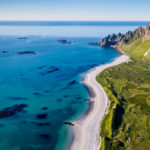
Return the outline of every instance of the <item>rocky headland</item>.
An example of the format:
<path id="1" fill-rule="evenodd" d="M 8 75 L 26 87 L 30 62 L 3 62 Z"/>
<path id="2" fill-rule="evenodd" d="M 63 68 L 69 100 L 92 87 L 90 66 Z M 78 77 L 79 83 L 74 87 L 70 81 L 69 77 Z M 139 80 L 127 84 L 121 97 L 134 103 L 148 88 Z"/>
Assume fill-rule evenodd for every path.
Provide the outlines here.
<path id="1" fill-rule="evenodd" d="M 135 40 L 140 39 L 138 38 L 142 38 L 143 41 L 148 40 L 150 40 L 150 23 L 145 27 L 147 28 L 140 27 L 137 29 L 133 31 L 129 31 L 125 34 L 120 33 L 116 34 L 109 35 L 101 40 L 100 42 L 96 43 L 96 44 L 101 46 L 104 47 L 119 47 L 119 45 L 125 44 L 129 44 Z"/>

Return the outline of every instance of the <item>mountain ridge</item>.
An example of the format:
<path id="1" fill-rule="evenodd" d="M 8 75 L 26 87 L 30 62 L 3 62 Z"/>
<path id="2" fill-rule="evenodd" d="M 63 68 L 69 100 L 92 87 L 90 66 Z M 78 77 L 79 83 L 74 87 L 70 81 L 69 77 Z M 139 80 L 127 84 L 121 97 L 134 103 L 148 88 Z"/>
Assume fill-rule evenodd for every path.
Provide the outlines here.
<path id="1" fill-rule="evenodd" d="M 104 47 L 117 47 L 123 44 L 129 44 L 135 40 L 140 39 L 138 38 L 142 38 L 143 41 L 148 40 L 150 40 L 150 21 L 147 26 L 145 27 L 147 28 L 141 27 L 140 27 L 137 29 L 133 31 L 128 31 L 128 32 L 124 34 L 120 33 L 116 34 L 112 33 L 114 34 L 109 35 L 104 38 L 99 42 L 96 44 L 101 46 Z"/>

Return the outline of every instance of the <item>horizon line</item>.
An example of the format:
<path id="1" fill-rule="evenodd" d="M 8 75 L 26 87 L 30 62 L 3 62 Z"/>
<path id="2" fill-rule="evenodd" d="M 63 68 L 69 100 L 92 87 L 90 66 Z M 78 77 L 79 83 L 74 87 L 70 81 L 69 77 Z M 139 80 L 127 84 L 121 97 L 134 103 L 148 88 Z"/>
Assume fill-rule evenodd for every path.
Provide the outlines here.
<path id="1" fill-rule="evenodd" d="M 23 21 L 21 22 L 26 21 L 54 21 L 52 22 L 57 21 L 55 22 L 60 21 L 69 22 L 67 21 L 74 22 L 78 22 L 76 21 L 81 22 L 90 22 L 88 21 L 97 22 L 105 22 L 103 21 L 107 22 L 111 22 L 109 21 L 114 22 L 149 22 L 149 20 L 0 20 L 0 22 L 3 21 L 21 21 L 19 22 Z"/>

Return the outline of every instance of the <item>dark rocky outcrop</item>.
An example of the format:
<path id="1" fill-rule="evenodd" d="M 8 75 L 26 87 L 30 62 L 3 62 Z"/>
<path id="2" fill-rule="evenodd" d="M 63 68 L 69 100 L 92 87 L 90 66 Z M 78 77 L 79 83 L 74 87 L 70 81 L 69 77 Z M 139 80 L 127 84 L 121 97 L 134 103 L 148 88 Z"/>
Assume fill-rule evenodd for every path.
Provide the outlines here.
<path id="1" fill-rule="evenodd" d="M 75 125 L 71 122 L 65 122 L 63 123 L 70 126 L 74 126 Z"/>
<path id="2" fill-rule="evenodd" d="M 23 40 L 27 39 L 27 37 L 20 37 L 17 39 Z"/>
<path id="3" fill-rule="evenodd" d="M 43 66 L 39 66 L 38 69 L 43 71 L 39 73 L 42 75 L 43 77 L 44 75 L 52 73 L 60 70 L 58 67 L 54 66 L 50 66 L 42 65 Z M 45 93 L 49 93 L 50 91 L 49 90 L 45 90 Z"/>
<path id="4" fill-rule="evenodd" d="M 63 44 L 72 44 L 72 41 L 63 40 L 59 40 L 57 41 Z"/>
<path id="5" fill-rule="evenodd" d="M 75 98 L 77 99 L 78 100 L 82 99 L 83 98 L 79 96 Z"/>
<path id="6" fill-rule="evenodd" d="M 47 118 L 47 114 L 38 114 L 36 118 L 39 119 L 46 119 Z"/>
<path id="7" fill-rule="evenodd" d="M 4 54 L 8 53 L 8 51 L 5 51 L 5 50 L 1 52 Z"/>
<path id="8" fill-rule="evenodd" d="M 27 107 L 27 104 L 17 104 L 15 105 L 14 105 L 10 107 L 5 108 L 4 111 L 8 111 L 19 112 L 23 111 L 24 108 Z"/>
<path id="9" fill-rule="evenodd" d="M 72 81 L 71 82 L 70 80 L 69 85 L 73 85 L 79 83 L 75 80 Z"/>
<path id="10" fill-rule="evenodd" d="M 150 21 L 149 23 L 145 29 L 145 34 L 143 38 L 143 41 L 148 40 L 150 40 Z"/>
<path id="11" fill-rule="evenodd" d="M 51 70 L 46 71 L 48 72 L 46 73 L 51 73 L 59 70 L 59 68 L 55 68 Z"/>
<path id="12" fill-rule="evenodd" d="M 47 108 L 46 106 L 41 109 L 43 110 L 48 110 L 48 106 Z"/>
<path id="13" fill-rule="evenodd" d="M 35 92 L 31 94 L 34 94 L 32 95 L 38 96 L 42 96 L 42 94 L 37 92 Z"/>
<path id="14" fill-rule="evenodd" d="M 123 44 L 129 44 L 133 41 L 138 39 L 141 38 L 144 40 L 150 40 L 150 23 L 149 23 L 146 28 L 140 27 L 132 32 L 133 31 L 129 31 L 125 34 L 120 33 L 116 34 L 109 35 L 101 40 L 101 41 L 96 44 L 98 44 L 103 47 L 116 47 Z"/>
<path id="15" fill-rule="evenodd" d="M 14 115 L 14 112 L 12 111 L 8 111 L 2 110 L 4 111 L 0 111 L 0 118 L 6 118 Z"/>
<path id="16" fill-rule="evenodd" d="M 133 34 L 134 40 L 136 40 L 144 36 L 145 34 L 145 29 L 142 27 L 140 27 L 134 31 Z"/>
<path id="17" fill-rule="evenodd" d="M 20 55 L 27 54 L 31 54 L 35 55 L 36 53 L 32 51 L 23 51 L 22 52 L 18 52 L 16 53 Z"/>
<path id="18" fill-rule="evenodd" d="M 43 123 L 37 123 L 38 126 L 51 126 L 51 123 L 50 122 L 47 122 Z"/>
<path id="19" fill-rule="evenodd" d="M 92 101 L 88 98 L 86 99 L 84 100 L 88 102 Z"/>
<path id="20" fill-rule="evenodd" d="M 18 112 L 23 112 L 24 108 L 27 107 L 27 104 L 18 104 L 14 105 L 10 107 L 5 108 L 1 111 L 0 112 L 0 118 L 6 118 L 14 115 Z"/>

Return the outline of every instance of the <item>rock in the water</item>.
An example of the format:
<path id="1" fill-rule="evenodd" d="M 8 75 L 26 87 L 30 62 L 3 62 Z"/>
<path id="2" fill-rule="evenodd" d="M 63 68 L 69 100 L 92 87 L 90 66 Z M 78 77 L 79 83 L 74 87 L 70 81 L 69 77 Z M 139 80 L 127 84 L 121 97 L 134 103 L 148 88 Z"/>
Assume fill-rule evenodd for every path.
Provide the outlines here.
<path id="1" fill-rule="evenodd" d="M 42 94 L 37 92 L 35 92 L 31 94 L 34 94 L 32 95 L 38 96 L 42 96 Z"/>
<path id="2" fill-rule="evenodd" d="M 63 123 L 70 126 L 74 126 L 75 125 L 71 122 L 65 122 Z"/>
<path id="3" fill-rule="evenodd" d="M 24 108 L 27 107 L 27 104 L 17 104 L 15 105 L 14 105 L 10 107 L 5 108 L 4 111 L 9 111 L 18 112 L 16 111 L 20 112 L 23 111 Z"/>
<path id="4" fill-rule="evenodd" d="M 46 73 L 51 73 L 59 70 L 59 68 L 55 68 L 51 70 L 46 71 L 48 72 Z"/>
<path id="5" fill-rule="evenodd" d="M 57 41 L 63 44 L 72 44 L 72 42 L 71 41 L 63 40 L 59 40 Z"/>
<path id="6" fill-rule="evenodd" d="M 47 110 L 49 108 L 47 107 L 43 107 L 42 110 Z"/>
<path id="7" fill-rule="evenodd" d="M 27 104 L 17 104 L 15 105 L 14 105 L 10 107 L 5 108 L 1 111 L 0 112 L 0 118 L 4 118 L 9 117 L 14 115 L 18 112 L 24 112 L 24 108 L 27 107 Z"/>
<path id="8" fill-rule="evenodd" d="M 78 81 L 74 80 L 70 82 L 69 81 L 69 85 L 73 85 L 78 83 L 76 82 Z"/>
<path id="9" fill-rule="evenodd" d="M 0 111 L 0 118 L 6 118 L 14 115 L 15 113 L 12 111 Z"/>
<path id="10" fill-rule="evenodd" d="M 19 37 L 18 39 L 22 40 L 21 39 L 23 40 L 28 38 L 26 37 Z"/>
<path id="11" fill-rule="evenodd" d="M 47 114 L 38 114 L 37 117 L 37 119 L 46 119 L 47 118 Z"/>
<path id="12" fill-rule="evenodd" d="M 78 100 L 82 99 L 83 98 L 79 96 L 75 98 L 77 99 Z"/>
<path id="13" fill-rule="evenodd" d="M 16 53 L 20 55 L 27 54 L 31 54 L 35 55 L 36 53 L 32 51 L 24 51 L 22 52 L 18 52 Z"/>
<path id="14" fill-rule="evenodd" d="M 8 51 L 2 51 L 3 54 L 8 53 Z"/>

